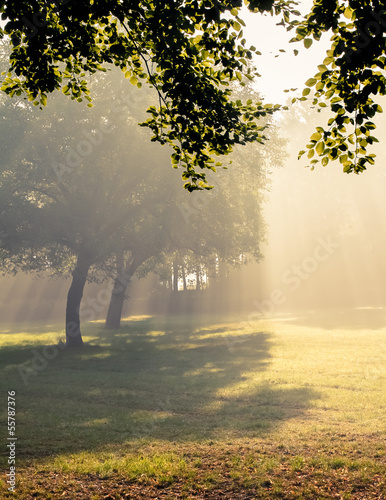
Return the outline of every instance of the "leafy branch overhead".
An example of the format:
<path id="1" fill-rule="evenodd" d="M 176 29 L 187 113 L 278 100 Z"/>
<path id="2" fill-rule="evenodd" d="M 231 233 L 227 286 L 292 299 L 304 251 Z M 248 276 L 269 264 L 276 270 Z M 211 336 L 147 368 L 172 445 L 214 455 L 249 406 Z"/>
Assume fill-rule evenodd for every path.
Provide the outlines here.
<path id="1" fill-rule="evenodd" d="M 242 30 L 244 23 L 239 16 L 242 1 L 192 0 L 149 0 L 124 2 L 108 0 L 81 1 L 71 0 L 3 0 L 0 4 L 3 19 L 7 22 L 0 35 L 10 35 L 13 50 L 10 59 L 10 71 L 4 77 L 1 89 L 11 96 L 25 94 L 36 105 L 45 105 L 49 93 L 60 88 L 74 100 L 91 100 L 85 75 L 104 70 L 105 62 L 119 66 L 132 84 L 139 86 L 145 83 L 155 88 L 159 96 L 159 106 L 148 109 L 149 117 L 145 123 L 153 132 L 152 140 L 171 145 L 173 149 L 172 161 L 175 166 L 184 165 L 183 177 L 189 190 L 208 188 L 204 169 L 216 169 L 211 156 L 230 153 L 234 145 L 263 140 L 264 126 L 259 126 L 258 120 L 279 108 L 250 101 L 246 103 L 232 100 L 229 84 L 234 80 L 244 84 L 245 79 L 252 80 L 256 74 L 250 63 L 256 49 L 247 47 Z M 271 10 L 274 1 L 250 1 L 249 9 Z M 281 2 L 274 8 L 288 19 L 291 2 Z"/>
<path id="2" fill-rule="evenodd" d="M 377 95 L 385 95 L 386 84 L 385 73 L 385 65 L 386 1 L 335 1 L 317 0 L 304 22 L 297 24 L 296 35 L 291 41 L 302 41 L 307 48 L 311 46 L 312 39 L 319 40 L 323 31 L 332 31 L 331 46 L 322 64 L 318 66 L 319 72 L 305 83 L 307 87 L 303 91 L 302 101 L 314 90 L 313 105 L 320 109 L 329 106 L 332 112 L 327 127 L 318 127 L 307 145 L 308 153 L 304 150 L 299 153 L 299 158 L 306 153 L 312 167 L 321 162 L 324 167 L 332 160 L 338 159 L 342 165 L 344 172 L 361 172 L 374 163 L 375 155 L 367 152 L 368 147 L 379 140 L 372 134 L 376 126 L 372 120 L 376 114 L 382 112 L 382 108 L 375 100 Z"/>
<path id="3" fill-rule="evenodd" d="M 140 86 L 144 83 L 155 88 L 159 98 L 159 105 L 148 109 L 149 117 L 144 124 L 153 131 L 153 140 L 173 147 L 172 162 L 175 167 L 183 166 L 187 190 L 208 189 L 205 172 L 222 164 L 213 160 L 213 156 L 228 154 L 235 145 L 256 141 L 263 142 L 266 120 L 258 121 L 280 107 L 250 101 L 243 103 L 233 98 L 230 83 L 238 82 L 242 85 L 258 76 L 251 62 L 257 48 L 248 46 L 243 34 L 244 21 L 240 17 L 242 0 L 134 0 L 124 1 L 102 0 L 0 0 L 0 11 L 6 24 L 0 31 L 0 36 L 9 35 L 12 46 L 9 72 L 4 75 L 1 89 L 11 96 L 24 94 L 37 106 L 46 104 L 48 94 L 60 88 L 73 99 L 91 101 L 86 75 L 105 70 L 106 62 L 118 66 L 133 85 Z M 369 120 L 382 109 L 374 101 L 372 95 L 385 93 L 385 50 L 384 35 L 386 23 L 383 1 L 335 0 L 315 0 L 311 12 L 299 21 L 294 0 L 244 0 L 251 12 L 269 12 L 282 18 L 278 24 L 297 32 L 293 41 L 302 41 L 307 49 L 325 32 L 332 31 L 332 46 L 317 75 L 306 82 L 309 88 L 315 87 L 314 105 L 330 107 L 334 114 L 326 130 L 320 126 L 310 141 L 308 156 L 313 166 L 318 160 L 314 157 L 319 155 L 324 165 L 337 157 L 347 171 L 361 171 L 374 161 L 374 155 L 367 154 L 367 147 L 377 140 L 370 134 L 375 125 Z M 301 99 L 305 99 L 310 89 L 306 89 Z"/>

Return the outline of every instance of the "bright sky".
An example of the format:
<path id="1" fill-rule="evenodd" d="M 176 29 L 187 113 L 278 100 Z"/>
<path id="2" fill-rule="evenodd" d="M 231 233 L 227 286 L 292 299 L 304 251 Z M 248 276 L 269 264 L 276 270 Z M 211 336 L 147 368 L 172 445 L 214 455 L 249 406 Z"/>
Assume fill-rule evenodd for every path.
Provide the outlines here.
<path id="1" fill-rule="evenodd" d="M 318 72 L 317 65 L 321 64 L 330 45 L 328 33 L 318 42 L 314 42 L 310 49 L 305 49 L 303 43 L 291 43 L 287 42 L 296 35 L 294 30 L 287 32 L 283 26 L 275 26 L 281 19 L 270 15 L 251 14 L 245 7 L 241 16 L 247 24 L 243 31 L 248 44 L 255 46 L 264 55 L 256 57 L 255 63 L 259 72 L 262 76 L 257 83 L 258 87 L 269 102 L 282 103 L 292 94 L 283 93 L 283 89 L 295 88 L 304 89 L 304 82 Z M 309 12 L 312 5 L 312 0 L 302 0 L 296 9 L 304 13 Z M 298 49 L 299 53 L 295 58 L 293 50 Z M 280 53 L 278 49 L 284 49 L 287 53 Z"/>

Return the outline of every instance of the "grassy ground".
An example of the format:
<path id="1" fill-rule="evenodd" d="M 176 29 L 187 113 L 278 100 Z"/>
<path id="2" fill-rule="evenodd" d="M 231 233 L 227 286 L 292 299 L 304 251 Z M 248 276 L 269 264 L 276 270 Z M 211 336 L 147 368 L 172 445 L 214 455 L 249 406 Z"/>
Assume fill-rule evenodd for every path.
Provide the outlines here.
<path id="1" fill-rule="evenodd" d="M 83 331 L 87 346 L 71 352 L 55 346 L 60 340 L 59 327 L 1 328 L 0 368 L 2 443 L 2 470 L 9 473 L 7 444 L 6 407 L 7 391 L 16 390 L 16 417 L 17 455 L 16 495 L 8 492 L 7 475 L 1 474 L 0 498 L 89 498 L 93 500 L 123 498 L 188 498 L 386 499 L 386 456 L 385 452 L 386 402 L 386 322 L 366 330 L 366 322 L 352 317 L 354 327 L 314 316 L 268 320 L 226 320 L 214 317 L 132 318 L 119 331 L 107 332 L 97 323 L 86 325 Z"/>

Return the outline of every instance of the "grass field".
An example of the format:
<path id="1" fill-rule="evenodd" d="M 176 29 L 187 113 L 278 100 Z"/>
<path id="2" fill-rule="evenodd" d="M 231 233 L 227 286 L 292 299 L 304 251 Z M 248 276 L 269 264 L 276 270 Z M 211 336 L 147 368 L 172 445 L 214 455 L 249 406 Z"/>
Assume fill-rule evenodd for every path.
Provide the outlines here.
<path id="1" fill-rule="evenodd" d="M 0 365 L 2 444 L 0 498 L 85 499 L 153 498 L 328 499 L 386 499 L 386 321 L 371 322 L 371 317 L 350 315 L 350 322 L 313 314 L 296 318 L 286 317 L 262 320 L 209 317 L 130 318 L 119 331 L 107 332 L 96 322 L 82 328 L 86 345 L 83 349 L 68 351 L 60 347 L 60 326 L 1 327 Z M 8 492 L 7 409 L 7 391 L 16 391 L 16 493 Z"/>

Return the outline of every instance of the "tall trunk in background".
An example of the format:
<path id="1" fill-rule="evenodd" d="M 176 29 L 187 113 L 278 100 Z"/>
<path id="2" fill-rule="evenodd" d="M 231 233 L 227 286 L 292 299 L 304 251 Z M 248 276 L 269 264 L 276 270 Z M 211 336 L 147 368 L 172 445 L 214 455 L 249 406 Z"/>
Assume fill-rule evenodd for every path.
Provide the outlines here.
<path id="1" fill-rule="evenodd" d="M 200 280 L 200 269 L 197 265 L 196 270 L 196 290 L 200 290 L 201 281 Z"/>
<path id="2" fill-rule="evenodd" d="M 93 262 L 90 256 L 86 253 L 80 253 L 78 254 L 76 266 L 72 274 L 72 282 L 67 296 L 66 313 L 66 347 L 79 347 L 83 345 L 83 341 L 80 328 L 80 307 L 85 285 L 86 284 L 88 272 Z"/>
<path id="3" fill-rule="evenodd" d="M 173 260 L 173 290 L 174 292 L 178 292 L 178 280 L 179 268 L 178 263 L 176 258 L 174 259 Z"/>
<path id="4" fill-rule="evenodd" d="M 135 257 L 133 256 L 125 262 L 124 261 L 123 253 L 116 256 L 116 263 L 117 273 L 115 279 L 105 324 L 105 329 L 118 329 L 120 326 L 123 307 L 127 289 L 136 270 L 145 259 L 144 257 Z"/>
<path id="5" fill-rule="evenodd" d="M 183 262 L 181 267 L 182 269 L 182 270 L 183 290 L 185 291 L 187 290 L 187 286 L 186 273 L 184 264 Z"/>
<path id="6" fill-rule="evenodd" d="M 105 324 L 105 328 L 112 329 L 119 328 L 120 324 L 124 300 L 126 292 L 128 285 L 128 281 L 124 277 L 124 268 L 125 270 L 124 262 L 123 253 L 116 255 L 116 276 L 114 280 L 114 284 L 107 314 Z"/>

